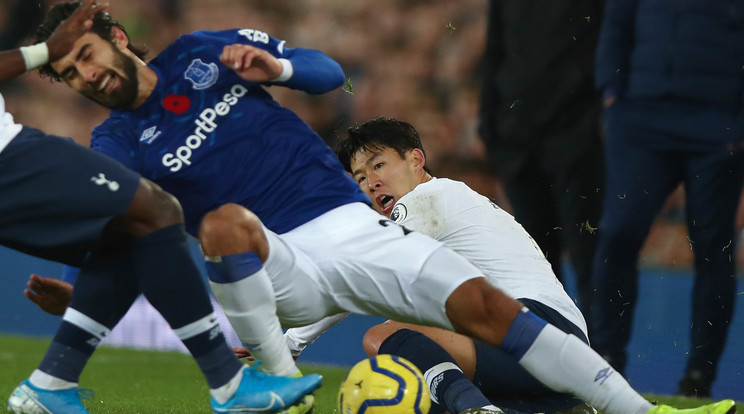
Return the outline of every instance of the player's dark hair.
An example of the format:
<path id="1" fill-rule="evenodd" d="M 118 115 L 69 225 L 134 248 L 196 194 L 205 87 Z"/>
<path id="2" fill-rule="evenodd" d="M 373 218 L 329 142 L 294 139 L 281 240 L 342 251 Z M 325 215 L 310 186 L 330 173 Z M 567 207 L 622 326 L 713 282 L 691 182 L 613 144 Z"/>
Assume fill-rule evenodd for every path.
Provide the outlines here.
<path id="1" fill-rule="evenodd" d="M 46 16 L 44 21 L 40 24 L 35 33 L 35 43 L 43 42 L 47 40 L 61 23 L 71 15 L 81 6 L 82 2 L 78 1 L 58 3 L 52 6 Z M 120 29 L 129 37 L 124 27 L 117 21 L 112 18 L 108 12 L 99 12 L 94 15 L 93 22 L 90 32 L 94 33 L 105 40 L 112 41 L 111 28 L 116 27 Z M 56 81 L 62 81 L 61 76 L 51 67 L 51 63 L 39 67 L 39 72 L 42 77 L 47 76 Z M 134 46 L 130 41 L 127 48 L 143 61 L 148 51 L 145 47 Z"/>
<path id="2" fill-rule="evenodd" d="M 380 151 L 386 148 L 393 148 L 403 159 L 406 152 L 413 149 L 419 149 L 425 154 L 418 132 L 411 124 L 391 118 L 378 117 L 357 126 L 351 127 L 347 130 L 347 138 L 339 141 L 335 148 L 336 154 L 346 170 L 351 173 L 351 157 L 359 151 Z M 423 168 L 427 173 L 432 174 L 426 163 Z"/>

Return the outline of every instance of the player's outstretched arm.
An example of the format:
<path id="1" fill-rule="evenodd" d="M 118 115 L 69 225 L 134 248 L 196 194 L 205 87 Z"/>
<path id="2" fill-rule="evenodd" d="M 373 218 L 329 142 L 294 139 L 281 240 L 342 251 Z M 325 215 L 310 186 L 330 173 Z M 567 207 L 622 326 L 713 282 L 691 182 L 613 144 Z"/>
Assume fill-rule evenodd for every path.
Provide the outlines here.
<path id="1" fill-rule="evenodd" d="M 28 299 L 37 304 L 40 308 L 48 313 L 55 315 L 63 315 L 71 300 L 73 289 L 73 285 L 67 282 L 58 279 L 42 277 L 36 274 L 32 274 L 27 283 L 27 288 L 23 291 Z"/>
<path id="2" fill-rule="evenodd" d="M 312 49 L 297 49 L 285 48 L 282 56 L 278 57 L 266 50 L 249 44 L 235 43 L 224 47 L 220 59 L 223 64 L 235 71 L 237 75 L 247 81 L 258 83 L 270 83 L 304 91 L 311 94 L 320 94 L 328 92 L 337 88 L 345 82 L 345 76 L 340 65 L 322 52 Z"/>
<path id="3" fill-rule="evenodd" d="M 274 56 L 265 50 L 250 45 L 242 44 L 233 44 L 224 47 L 222 55 L 220 57 L 221 62 L 232 69 L 242 78 L 248 81 L 260 83 L 266 82 L 270 82 L 278 78 L 282 74 L 283 68 L 282 63 Z"/>
<path id="4" fill-rule="evenodd" d="M 88 31 L 92 25 L 93 16 L 97 13 L 104 11 L 108 8 L 108 4 L 96 5 L 95 0 L 85 0 L 81 7 L 59 26 L 46 42 L 0 52 L 0 81 L 4 81 L 17 76 L 27 71 L 63 57 L 72 50 L 74 42 Z"/>

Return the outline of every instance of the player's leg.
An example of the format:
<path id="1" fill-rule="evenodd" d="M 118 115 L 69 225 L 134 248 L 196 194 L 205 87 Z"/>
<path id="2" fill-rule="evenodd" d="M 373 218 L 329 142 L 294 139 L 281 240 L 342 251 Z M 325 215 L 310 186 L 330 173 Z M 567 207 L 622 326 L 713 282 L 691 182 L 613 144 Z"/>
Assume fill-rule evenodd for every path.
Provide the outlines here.
<path id="1" fill-rule="evenodd" d="M 672 413 L 716 413 L 725 414 L 735 403 L 731 400 L 688 410 L 679 410 L 665 406 L 654 406 L 631 388 L 627 381 L 585 343 L 574 335 L 567 334 L 529 311 L 526 307 L 518 309 L 516 315 L 506 328 L 506 333 L 499 339 L 504 327 L 497 325 L 508 315 L 521 305 L 500 291 L 492 287 L 482 278 L 476 278 L 465 282 L 453 292 L 446 304 L 447 313 L 453 325 L 493 345 L 498 346 L 513 358 L 533 376 L 555 391 L 574 394 L 605 414 L 647 414 L 667 412 Z M 436 255 L 437 259 L 426 263 L 440 269 L 446 269 L 447 264 L 439 261 L 443 255 Z M 477 333 L 485 328 L 487 332 L 482 337 Z M 495 325 L 497 329 L 488 329 L 489 322 Z"/>
<path id="2" fill-rule="evenodd" d="M 206 262 L 211 287 L 222 307 L 225 314 L 246 348 L 257 359 L 262 361 L 261 368 L 275 375 L 291 376 L 297 374 L 299 371 L 288 349 L 277 315 L 276 301 L 272 283 L 263 265 L 269 254 L 269 244 L 260 221 L 254 214 L 245 208 L 236 204 L 226 204 L 206 215 L 200 227 L 199 238 Z"/>
<path id="3" fill-rule="evenodd" d="M 500 348 L 512 357 L 533 376 L 555 391 L 573 394 L 600 410 L 609 414 L 644 414 L 651 408 L 651 404 L 631 388 L 625 379 L 614 371 L 609 364 L 576 336 L 568 335 L 531 312 L 519 302 L 509 297 L 501 291 L 492 287 L 484 278 L 474 278 L 466 281 L 456 288 L 446 301 L 445 307 L 447 316 L 457 331 Z M 435 274 L 441 272 L 453 274 L 463 271 L 471 265 L 452 252 L 441 249 L 432 255 L 422 270 L 422 274 L 428 273 Z"/>
<path id="4" fill-rule="evenodd" d="M 81 398 L 89 398 L 88 394 L 78 389 L 79 378 L 90 357 L 102 340 L 123 316 L 139 293 L 135 278 L 130 277 L 132 271 L 131 264 L 125 250 L 110 250 L 105 253 L 93 253 L 86 261 L 78 276 L 70 305 L 66 309 L 60 325 L 40 364 L 27 380 L 23 381 L 14 391 L 9 400 L 7 406 L 12 412 L 35 412 L 42 407 L 50 412 L 60 412 L 83 413 L 87 412 L 81 403 Z"/>
<path id="5" fill-rule="evenodd" d="M 528 372 L 510 355 L 500 348 L 489 345 L 479 341 L 475 341 L 476 359 L 476 366 L 473 381 L 495 405 L 499 406 L 506 412 L 539 412 L 548 413 L 583 411 L 592 412 L 592 408 L 571 394 L 554 392 Z M 534 314 L 566 333 L 574 335 L 583 342 L 588 343 L 585 333 L 575 324 L 560 313 L 540 302 L 530 299 L 518 299 Z"/>
<path id="6" fill-rule="evenodd" d="M 363 344 L 368 355 L 389 354 L 400 356 L 410 361 L 420 369 L 430 390 L 431 399 L 438 407 L 432 409 L 438 412 L 460 413 L 470 409 L 482 408 L 496 412 L 500 412 L 470 380 L 474 373 L 476 357 L 473 341 L 469 338 L 448 330 L 389 321 L 369 329 L 364 335 Z"/>
<path id="7" fill-rule="evenodd" d="M 541 319 L 523 310 L 523 305 L 490 285 L 477 268 L 461 256 L 436 241 L 415 232 L 410 232 L 376 214 L 366 206 L 360 204 L 340 207 L 302 226 L 302 234 L 282 235 L 297 244 L 312 257 L 316 257 L 317 272 L 335 302 L 346 311 L 386 316 L 392 319 L 452 329 L 502 348 L 540 381 L 559 392 L 570 392 L 609 414 L 643 414 L 652 406 L 633 390 L 621 376 L 615 374 L 606 362 L 575 336 L 568 335 Z"/>
<path id="8" fill-rule="evenodd" d="M 494 406 L 507 412 L 544 412 L 549 413 L 562 412 L 584 403 L 569 394 L 556 393 L 537 380 L 500 348 L 491 346 L 448 330 L 390 321 L 371 327 L 364 335 L 363 344 L 368 356 L 384 353 L 398 355 L 410 360 L 425 373 L 425 378 L 430 387 L 434 402 L 445 406 L 449 412 L 458 412 L 479 407 Z M 538 315 L 565 332 L 573 334 L 587 342 L 583 331 L 557 312 L 542 304 L 525 299 L 524 303 Z"/>
<path id="9" fill-rule="evenodd" d="M 475 372 L 476 360 L 474 343 L 472 339 L 468 337 L 457 333 L 450 330 L 388 320 L 381 324 L 376 325 L 367 330 L 363 338 L 363 347 L 367 355 L 373 356 L 379 353 L 386 353 L 380 351 L 381 345 L 392 335 L 399 330 L 405 329 L 421 333 L 430 339 L 436 342 L 450 354 L 467 378 L 472 379 Z M 404 355 L 399 355 L 405 358 L 408 358 Z"/>
<path id="10" fill-rule="evenodd" d="M 160 312 L 192 354 L 207 378 L 213 399 L 213 411 L 229 410 L 232 405 L 244 405 L 248 407 L 272 406 L 271 410 L 284 408 L 296 402 L 320 385 L 320 376 L 309 376 L 301 379 L 271 378 L 246 368 L 237 360 L 229 347 L 219 326 L 206 290 L 186 243 L 186 235 L 183 225 L 180 206 L 174 198 L 149 182 L 149 187 L 144 189 L 145 201 L 141 203 L 136 196 L 132 206 L 143 207 L 145 214 L 136 214 L 137 218 L 152 216 L 146 211 L 156 205 L 158 216 L 156 220 L 137 220 L 130 228 L 155 230 L 136 239 L 132 251 L 140 289 L 156 309 Z M 278 394 L 283 401 L 270 401 L 272 394 Z M 169 294 L 175 285 L 179 288 L 179 295 Z M 128 216 L 133 216 L 131 207 Z"/>
<path id="11" fill-rule="evenodd" d="M 113 216 L 124 213 L 132 198 L 139 181 L 139 175 L 129 172 L 114 180 L 112 174 L 122 169 L 106 158 L 67 139 L 49 136 L 33 128 L 25 128 L 0 154 L 0 193 L 4 202 L 0 204 L 1 225 L 0 238 L 4 244 L 36 256 L 80 266 L 89 250 L 101 247 L 115 241 L 102 237 L 104 229 Z M 16 412 L 36 409 L 37 405 L 45 406 L 55 412 L 86 412 L 80 401 L 76 388 L 79 375 L 100 340 L 118 319 L 104 317 L 110 312 L 123 315 L 133 299 L 132 289 L 137 290 L 131 278 L 127 286 L 117 282 L 118 277 L 106 270 L 129 269 L 120 259 L 103 259 L 103 256 L 93 255 L 85 263 L 94 273 L 100 271 L 100 277 L 82 282 L 77 296 L 76 307 L 68 310 L 39 368 L 18 387 L 8 402 L 8 408 Z M 111 269 L 97 266 L 107 261 L 112 263 Z M 19 184 L 35 190 L 25 192 Z"/>
<path id="12" fill-rule="evenodd" d="M 84 252 L 102 244 L 104 230 L 107 235 L 140 235 L 124 247 L 138 286 L 169 320 L 170 325 L 177 329 L 204 369 L 211 385 L 224 389 L 224 394 L 242 398 L 237 402 L 263 406 L 272 398 L 268 391 L 261 394 L 265 401 L 255 401 L 255 392 L 244 388 L 237 394 L 227 386 L 237 382 L 244 371 L 220 333 L 210 340 L 213 329 L 208 318 L 212 311 L 206 290 L 185 242 L 185 235 L 182 228 L 180 207 L 174 199 L 155 186 L 106 157 L 69 140 L 46 136 L 39 131 L 24 129 L 23 136 L 19 135 L 2 153 L 5 171 L 0 189 L 11 191 L 18 178 L 40 190 L 25 197 L 15 198 L 37 208 L 23 210 L 23 214 L 33 211 L 35 220 L 25 221 L 3 228 L 1 233 L 3 242 L 44 258 L 76 264 Z M 81 350 L 85 349 L 80 332 L 91 326 L 106 326 L 107 310 L 91 305 L 84 314 L 70 313 L 81 317 L 68 319 L 62 330 L 77 326 L 79 330 L 71 335 L 63 334 L 68 343 L 75 338 Z M 320 377 L 295 383 L 302 387 L 284 401 L 290 404 L 319 385 Z M 66 363 L 77 365 L 69 371 L 82 370 L 87 358 L 83 356 Z M 275 388 L 282 386 L 272 380 L 262 383 Z M 170 295 L 174 285 L 179 287 L 179 295 Z M 112 222 L 111 217 L 131 215 Z M 39 229 L 26 228 L 29 222 Z M 189 321 L 198 312 L 200 318 Z M 122 276 L 131 279 L 132 273 Z M 37 206 L 49 207 L 45 211 Z"/>
<path id="13" fill-rule="evenodd" d="M 188 248 L 180 204 L 151 181 L 143 180 L 125 217 L 115 220 L 116 227 L 138 237 L 133 241 L 131 252 L 140 291 L 165 319 L 192 354 L 204 373 L 211 389 L 215 389 L 225 384 L 241 370 L 241 364 L 225 352 L 227 345 L 217 323 L 207 292 Z M 175 289 L 179 290 L 177 295 L 170 293 Z"/>

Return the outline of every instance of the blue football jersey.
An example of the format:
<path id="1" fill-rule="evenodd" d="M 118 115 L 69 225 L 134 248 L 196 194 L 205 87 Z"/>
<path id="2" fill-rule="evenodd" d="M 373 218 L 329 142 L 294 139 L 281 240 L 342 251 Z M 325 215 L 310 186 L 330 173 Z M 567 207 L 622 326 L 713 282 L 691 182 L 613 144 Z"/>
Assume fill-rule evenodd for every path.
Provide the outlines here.
<path id="1" fill-rule="evenodd" d="M 340 66 L 326 55 L 316 50 L 286 48 L 284 43 L 260 31 L 244 29 L 221 31 L 202 31 L 182 36 L 148 64 L 158 75 L 157 86 L 143 105 L 131 111 L 112 111 L 110 117 L 93 131 L 91 142 L 93 148 L 118 160 L 156 183 L 179 199 L 185 212 L 187 231 L 196 236 L 200 221 L 206 213 L 226 203 L 237 203 L 253 211 L 268 228 L 278 233 L 286 232 L 338 206 L 353 202 L 370 202 L 358 186 L 346 173 L 334 153 L 310 127 L 291 111 L 278 104 L 261 84 L 245 81 L 218 60 L 224 45 L 243 43 L 262 48 L 279 58 L 288 59 L 293 65 L 294 73 L 290 80 L 276 84 L 313 93 L 327 92 L 341 85 L 345 78 Z"/>

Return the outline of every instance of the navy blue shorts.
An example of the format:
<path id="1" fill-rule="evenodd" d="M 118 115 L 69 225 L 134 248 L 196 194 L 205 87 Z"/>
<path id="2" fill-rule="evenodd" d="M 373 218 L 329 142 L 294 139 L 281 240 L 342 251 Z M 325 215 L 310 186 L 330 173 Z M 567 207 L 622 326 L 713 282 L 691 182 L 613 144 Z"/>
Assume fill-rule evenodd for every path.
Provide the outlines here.
<path id="1" fill-rule="evenodd" d="M 34 256 L 79 267 L 88 251 L 92 250 L 101 242 L 105 227 L 114 217 L 126 213 L 138 187 L 141 176 L 108 157 L 76 143 L 71 139 L 48 135 L 37 129 L 26 127 L 0 153 L 0 244 Z"/>
<path id="2" fill-rule="evenodd" d="M 536 412 L 549 413 L 564 411 L 583 402 L 570 394 L 558 393 L 548 388 L 530 374 L 511 356 L 499 348 L 484 343 L 479 341 L 475 341 L 476 359 L 476 370 L 473 382 L 492 403 L 507 413 L 512 412 L 532 413 Z M 565 332 L 576 336 L 584 342 L 588 343 L 586 336 L 578 327 L 553 309 L 539 302 L 528 299 L 518 299 L 533 313 Z"/>

